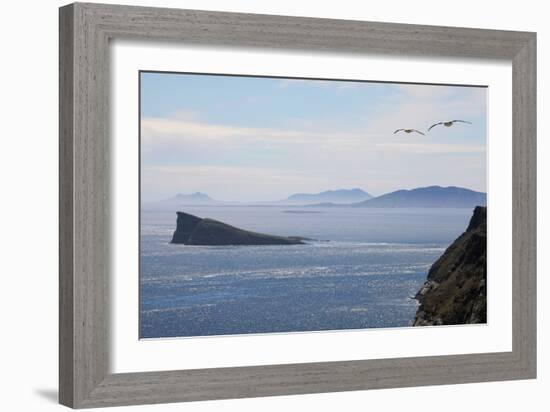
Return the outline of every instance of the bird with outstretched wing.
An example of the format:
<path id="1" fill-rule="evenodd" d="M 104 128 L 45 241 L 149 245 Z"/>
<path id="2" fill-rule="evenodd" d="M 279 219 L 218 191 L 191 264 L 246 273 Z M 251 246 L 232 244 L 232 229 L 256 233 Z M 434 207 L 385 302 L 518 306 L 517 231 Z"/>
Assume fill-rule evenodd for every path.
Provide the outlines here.
<path id="1" fill-rule="evenodd" d="M 439 125 L 442 125 L 446 127 L 450 127 L 455 123 L 461 123 L 472 124 L 472 123 L 468 121 L 462 120 L 456 119 L 458 120 L 445 121 L 439 122 L 432 125 L 430 127 L 428 130 L 428 132 L 432 130 L 431 129 Z"/>
<path id="2" fill-rule="evenodd" d="M 418 130 L 414 129 L 398 129 L 394 131 L 394 134 L 397 134 L 399 132 L 403 132 L 409 134 L 413 132 L 420 133 L 418 134 L 424 135 L 426 134 Z"/>

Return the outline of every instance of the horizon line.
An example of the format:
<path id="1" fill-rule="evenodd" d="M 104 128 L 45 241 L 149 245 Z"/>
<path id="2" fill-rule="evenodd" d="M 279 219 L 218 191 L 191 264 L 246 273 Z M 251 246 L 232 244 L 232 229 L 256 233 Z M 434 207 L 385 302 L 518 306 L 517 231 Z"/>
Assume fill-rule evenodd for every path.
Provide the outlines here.
<path id="1" fill-rule="evenodd" d="M 467 187 L 452 185 L 445 186 L 439 185 L 429 185 L 427 186 L 417 186 L 409 188 L 402 188 L 389 191 L 376 195 L 359 187 L 335 189 L 329 189 L 318 192 L 297 192 L 289 194 L 287 197 L 273 200 L 223 200 L 214 196 L 212 196 L 208 193 L 204 191 L 180 192 L 176 193 L 171 197 L 153 200 L 142 200 L 141 203 L 158 202 L 168 201 L 180 195 L 187 196 L 197 195 L 197 194 L 206 196 L 213 201 L 231 203 L 242 203 L 246 202 L 261 203 L 280 202 L 286 200 L 295 195 L 317 195 L 328 192 L 360 190 L 372 197 L 368 200 L 372 199 L 400 191 L 409 191 L 419 189 L 423 189 L 436 187 L 445 189 L 454 188 L 469 190 L 476 193 L 487 194 L 486 190 L 484 191 L 475 190 Z"/>

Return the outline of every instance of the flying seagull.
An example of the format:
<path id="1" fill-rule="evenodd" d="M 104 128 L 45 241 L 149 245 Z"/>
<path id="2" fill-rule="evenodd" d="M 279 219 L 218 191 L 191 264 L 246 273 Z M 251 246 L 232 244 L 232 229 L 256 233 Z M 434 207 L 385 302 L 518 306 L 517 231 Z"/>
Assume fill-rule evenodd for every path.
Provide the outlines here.
<path id="1" fill-rule="evenodd" d="M 471 122 L 463 120 L 453 120 L 449 121 L 445 121 L 436 123 L 431 126 L 430 127 L 428 130 L 429 131 L 433 128 L 438 125 L 442 125 L 446 127 L 451 127 L 454 123 L 459 122 L 461 123 L 472 124 Z"/>
<path id="2" fill-rule="evenodd" d="M 394 131 L 394 135 L 395 134 L 401 131 L 402 131 L 408 134 L 414 132 L 421 134 L 421 135 L 425 135 L 426 134 L 422 132 L 415 129 L 398 129 Z"/>

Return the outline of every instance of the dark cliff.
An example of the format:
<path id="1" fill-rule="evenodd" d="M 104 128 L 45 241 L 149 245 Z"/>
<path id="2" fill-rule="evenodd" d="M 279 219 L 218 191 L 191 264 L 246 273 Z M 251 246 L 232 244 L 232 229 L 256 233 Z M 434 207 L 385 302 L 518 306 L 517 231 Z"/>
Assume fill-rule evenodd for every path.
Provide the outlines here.
<path id="1" fill-rule="evenodd" d="M 487 207 L 476 206 L 467 230 L 452 243 L 443 254 L 432 266 L 428 273 L 427 280 L 416 296 L 420 304 L 413 325 L 417 326 L 486 323 L 487 319 L 486 298 L 487 258 Z"/>
<path id="2" fill-rule="evenodd" d="M 210 245 L 214 246 L 233 245 L 295 245 L 304 244 L 303 238 L 277 236 L 247 231 L 229 225 L 212 219 L 202 218 L 182 212 L 177 212 L 177 227 L 172 239 L 171 243 L 191 245 Z"/>

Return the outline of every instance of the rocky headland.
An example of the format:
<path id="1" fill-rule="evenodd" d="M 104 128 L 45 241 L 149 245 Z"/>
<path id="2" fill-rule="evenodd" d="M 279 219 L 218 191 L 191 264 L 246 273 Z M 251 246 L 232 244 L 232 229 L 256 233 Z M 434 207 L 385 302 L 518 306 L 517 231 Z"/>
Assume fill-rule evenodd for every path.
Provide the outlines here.
<path id="1" fill-rule="evenodd" d="M 452 243 L 438 260 L 433 264 L 428 273 L 427 280 L 415 297 L 420 302 L 413 325 L 417 326 L 467 324 L 486 323 L 487 319 L 486 299 L 487 265 L 487 207 L 476 206 L 467 230 Z"/>
<path id="2" fill-rule="evenodd" d="M 202 218 L 183 212 L 177 212 L 177 227 L 173 235 L 171 243 L 178 244 L 212 246 L 237 245 L 302 245 L 307 238 L 297 237 L 285 237 L 253 232 L 234 227 L 225 223 L 215 220 L 206 218 Z"/>

